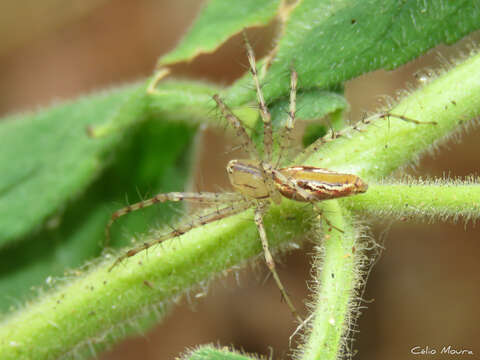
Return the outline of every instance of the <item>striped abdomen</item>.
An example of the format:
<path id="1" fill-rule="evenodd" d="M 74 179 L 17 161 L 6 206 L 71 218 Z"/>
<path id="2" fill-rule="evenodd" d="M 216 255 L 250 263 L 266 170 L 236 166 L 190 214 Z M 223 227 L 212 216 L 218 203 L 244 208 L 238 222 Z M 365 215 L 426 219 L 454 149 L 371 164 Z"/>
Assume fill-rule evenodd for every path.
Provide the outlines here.
<path id="1" fill-rule="evenodd" d="M 275 184 L 279 192 L 284 196 L 290 199 L 298 201 L 316 201 L 337 198 L 366 192 L 369 186 L 356 175 L 339 173 L 326 169 L 307 166 L 295 166 L 293 167 L 288 167 L 277 170 L 282 176 L 274 176 Z M 295 187 L 302 189 L 303 191 L 299 191 Z M 308 194 L 308 198 L 304 197 Z"/>

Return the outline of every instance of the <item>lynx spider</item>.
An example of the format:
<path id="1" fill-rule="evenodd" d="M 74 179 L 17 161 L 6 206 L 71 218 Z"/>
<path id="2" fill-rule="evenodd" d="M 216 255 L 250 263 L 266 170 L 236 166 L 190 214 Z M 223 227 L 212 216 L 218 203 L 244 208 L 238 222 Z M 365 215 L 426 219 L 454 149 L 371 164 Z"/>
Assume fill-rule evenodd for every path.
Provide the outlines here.
<path id="1" fill-rule="evenodd" d="M 264 125 L 264 156 L 261 158 L 253 142 L 241 122 L 221 99 L 218 95 L 212 96 L 222 115 L 234 129 L 244 148 L 251 158 L 247 160 L 231 160 L 226 167 L 230 181 L 236 192 L 215 193 L 205 192 L 175 192 L 159 194 L 151 198 L 122 208 L 113 213 L 105 231 L 107 242 L 110 237 L 110 228 L 118 218 L 131 212 L 159 203 L 170 201 L 188 201 L 197 203 L 226 206 L 218 208 L 212 212 L 197 216 L 190 223 L 184 224 L 150 242 L 146 242 L 131 249 L 115 260 L 109 271 L 125 259 L 145 250 L 168 239 L 180 236 L 192 229 L 223 218 L 254 208 L 254 220 L 258 230 L 266 263 L 283 297 L 295 318 L 301 323 L 302 321 L 288 295 L 277 273 L 274 260 L 271 254 L 263 220 L 263 216 L 268 209 L 271 202 L 279 204 L 283 196 L 293 200 L 312 203 L 323 200 L 341 197 L 365 192 L 369 186 L 356 175 L 338 173 L 325 169 L 303 166 L 296 166 L 281 168 L 271 165 L 272 157 L 273 137 L 270 113 L 265 103 L 258 75 L 253 49 L 245 36 L 245 41 L 250 69 L 256 90 L 259 111 Z M 298 76 L 293 68 L 291 72 L 289 110 L 286 125 L 279 135 L 279 158 L 288 149 L 295 121 L 297 84 Z"/>

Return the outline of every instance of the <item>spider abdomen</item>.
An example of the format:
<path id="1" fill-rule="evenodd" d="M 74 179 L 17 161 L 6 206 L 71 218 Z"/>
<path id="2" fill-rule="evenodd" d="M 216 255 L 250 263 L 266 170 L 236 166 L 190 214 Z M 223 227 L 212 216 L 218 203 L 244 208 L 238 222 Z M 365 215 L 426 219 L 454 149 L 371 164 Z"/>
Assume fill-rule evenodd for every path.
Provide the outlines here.
<path id="1" fill-rule="evenodd" d="M 364 193 L 368 189 L 368 185 L 359 177 L 353 174 L 340 173 L 326 169 L 307 166 L 295 166 L 283 168 L 276 170 L 285 178 L 289 180 L 287 182 L 279 177 L 274 177 L 276 187 L 281 194 L 290 199 L 298 201 L 317 201 L 336 198 L 343 197 L 360 193 Z"/>

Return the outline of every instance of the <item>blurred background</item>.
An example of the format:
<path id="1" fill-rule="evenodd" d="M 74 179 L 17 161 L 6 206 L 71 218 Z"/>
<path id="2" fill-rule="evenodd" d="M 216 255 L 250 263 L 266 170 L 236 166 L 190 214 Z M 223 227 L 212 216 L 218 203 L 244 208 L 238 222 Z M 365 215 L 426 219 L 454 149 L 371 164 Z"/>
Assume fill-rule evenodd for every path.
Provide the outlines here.
<path id="1" fill-rule="evenodd" d="M 0 6 L 0 115 L 34 109 L 90 92 L 147 77 L 152 73 L 158 57 L 173 48 L 192 22 L 203 3 L 197 0 L 79 0 L 66 2 L 61 0 L 23 1 L 2 0 Z M 358 353 L 356 359 L 400 359 L 419 358 L 409 352 L 415 346 L 440 349 L 444 346 L 472 350 L 479 357 L 480 311 L 477 304 L 480 294 L 480 272 L 478 268 L 480 230 L 471 224 L 396 224 L 374 224 L 371 230 L 375 239 L 385 235 L 385 250 L 371 273 L 364 297 L 368 302 L 359 320 L 359 329 L 353 347 Z M 295 327 L 287 306 L 280 301 L 280 294 L 271 278 L 266 281 L 267 271 L 262 262 L 253 271 L 249 269 L 214 283 L 206 297 L 178 305 L 167 320 L 142 337 L 128 339 L 104 355 L 100 359 L 171 359 L 193 346 L 208 343 L 227 345 L 250 352 L 266 355 L 273 353 L 275 359 L 289 358 L 288 339 Z M 408 84 L 417 85 L 419 69 L 442 66 L 439 57 L 454 58 L 469 44 L 478 44 L 480 37 L 477 33 L 453 47 L 442 46 L 393 72 L 376 71 L 347 83 L 346 92 L 351 105 L 350 119 L 358 120 L 365 111 L 373 110 L 378 106 L 380 97 L 394 94 Z M 246 62 L 242 40 L 237 35 L 213 54 L 200 56 L 191 63 L 175 65 L 173 73 L 177 76 L 208 80 L 227 85 L 243 73 Z M 426 156 L 415 170 L 408 170 L 414 176 L 456 176 L 477 175 L 480 131 L 476 130 L 464 136 L 461 145 L 450 141 L 434 156 Z M 225 153 L 227 141 L 223 131 L 207 130 L 204 134 L 204 144 L 197 166 L 198 176 L 205 190 L 216 191 L 217 185 L 228 187 L 224 167 L 229 158 Z M 305 313 L 303 302 L 310 297 L 305 280 L 310 279 L 312 246 L 307 241 L 302 250 L 284 256 L 279 273 L 295 303 Z M 267 50 L 275 30 L 274 26 L 248 33 L 259 56 Z M 435 359 L 451 357 L 436 354 Z"/>

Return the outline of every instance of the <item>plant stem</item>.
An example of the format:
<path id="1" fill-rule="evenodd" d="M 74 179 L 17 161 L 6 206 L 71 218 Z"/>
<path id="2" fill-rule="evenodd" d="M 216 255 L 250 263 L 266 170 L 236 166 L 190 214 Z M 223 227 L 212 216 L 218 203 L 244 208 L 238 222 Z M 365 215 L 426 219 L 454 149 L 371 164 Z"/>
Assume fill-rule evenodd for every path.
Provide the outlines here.
<path id="1" fill-rule="evenodd" d="M 158 320 L 165 311 L 165 306 L 185 291 L 191 291 L 194 285 L 204 291 L 209 279 L 223 271 L 243 263 L 261 252 L 261 246 L 252 218 L 252 212 L 248 211 L 190 231 L 180 238 L 174 239 L 125 261 L 110 272 L 106 271 L 113 260 L 108 259 L 86 271 L 79 271 L 65 284 L 5 319 L 0 330 L 0 359 L 48 359 L 86 354 L 92 355 L 134 328 L 141 331 Z M 285 207 L 276 207 L 264 218 L 268 230 L 273 248 L 299 237 L 308 226 L 310 208 L 295 206 L 285 213 Z"/>
<path id="2" fill-rule="evenodd" d="M 360 212 L 379 218 L 409 218 L 435 220 L 443 220 L 452 219 L 456 221 L 459 217 L 463 217 L 465 222 L 474 221 L 480 217 L 480 188 L 478 179 L 462 181 L 443 180 L 425 181 L 408 181 L 408 183 L 397 184 L 371 185 L 368 192 L 359 196 L 353 201 L 347 198 L 342 200 L 342 204 L 346 205 L 351 211 Z"/>
<path id="3" fill-rule="evenodd" d="M 301 354 L 299 358 L 303 360 L 314 360 L 318 359 L 333 360 L 340 358 L 346 333 L 351 325 L 351 312 L 355 310 L 351 304 L 360 275 L 360 267 L 359 262 L 362 257 L 363 252 L 361 248 L 362 244 L 358 239 L 359 235 L 358 227 L 353 223 L 351 215 L 336 202 L 332 200 L 324 209 L 329 214 L 328 220 L 343 232 L 332 229 L 323 221 L 323 231 L 326 235 L 322 245 L 318 245 L 319 251 L 315 264 L 317 271 L 317 282 L 312 323 L 308 325 L 311 329 Z"/>
<path id="4" fill-rule="evenodd" d="M 228 348 L 217 348 L 211 345 L 206 345 L 190 351 L 181 357 L 182 360 L 255 360 L 259 359 L 259 358 L 249 354 L 242 354 Z"/>

